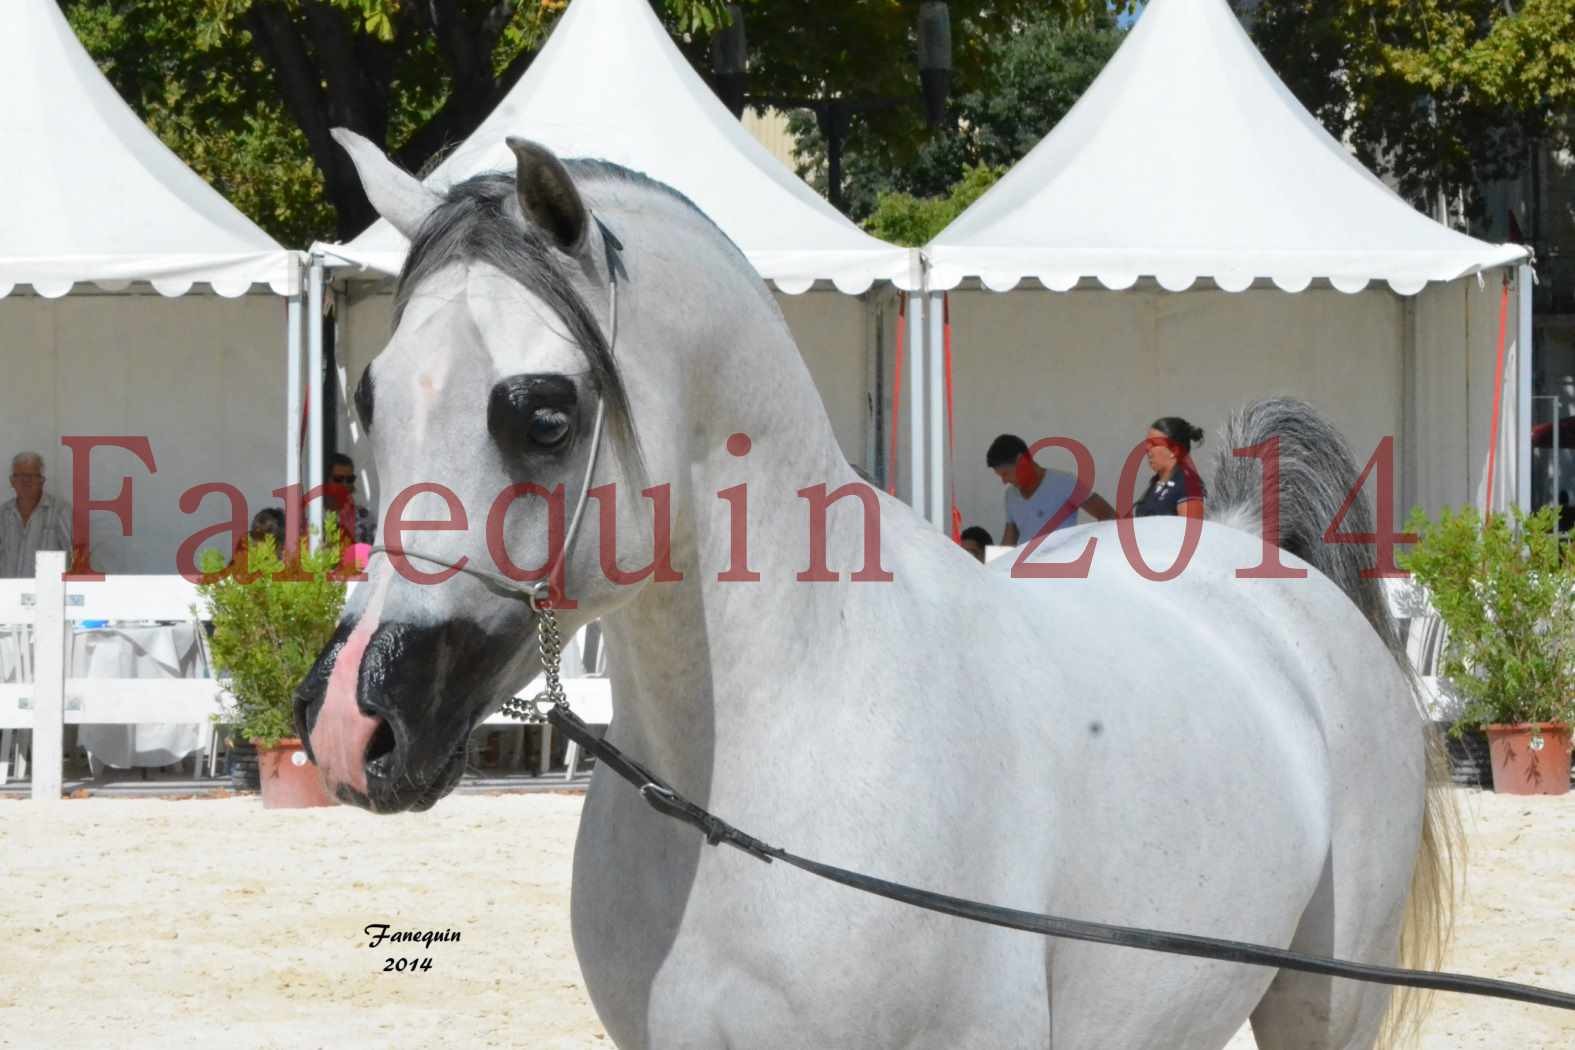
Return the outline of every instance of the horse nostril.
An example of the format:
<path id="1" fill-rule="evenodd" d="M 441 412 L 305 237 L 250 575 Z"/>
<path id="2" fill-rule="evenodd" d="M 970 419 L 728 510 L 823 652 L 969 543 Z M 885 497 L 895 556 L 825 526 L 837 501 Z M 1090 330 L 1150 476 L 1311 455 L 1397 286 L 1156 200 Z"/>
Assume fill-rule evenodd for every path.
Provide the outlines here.
<path id="1" fill-rule="evenodd" d="M 370 767 L 393 753 L 396 746 L 396 738 L 388 721 L 384 718 L 379 723 L 368 743 L 364 761 Z M 388 762 L 384 762 L 380 765 L 387 766 Z"/>

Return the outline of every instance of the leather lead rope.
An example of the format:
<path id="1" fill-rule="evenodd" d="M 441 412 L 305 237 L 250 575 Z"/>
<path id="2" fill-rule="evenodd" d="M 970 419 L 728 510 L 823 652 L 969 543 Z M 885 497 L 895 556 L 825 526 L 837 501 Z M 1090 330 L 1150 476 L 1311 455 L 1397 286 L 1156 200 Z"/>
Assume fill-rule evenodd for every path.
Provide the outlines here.
<path id="1" fill-rule="evenodd" d="M 1405 969 L 1344 961 L 1236 941 L 1070 919 L 1000 907 L 936 893 L 864 875 L 796 855 L 748 835 L 680 795 L 645 768 L 602 739 L 565 706 L 554 706 L 545 717 L 549 723 L 635 788 L 656 811 L 700 830 L 710 845 L 727 844 L 767 863 L 778 860 L 830 881 L 919 908 L 982 923 L 1059 938 L 1324 975 L 1360 981 L 1505 999 L 1575 1011 L 1575 995 L 1511 982 L 1459 974 Z"/>

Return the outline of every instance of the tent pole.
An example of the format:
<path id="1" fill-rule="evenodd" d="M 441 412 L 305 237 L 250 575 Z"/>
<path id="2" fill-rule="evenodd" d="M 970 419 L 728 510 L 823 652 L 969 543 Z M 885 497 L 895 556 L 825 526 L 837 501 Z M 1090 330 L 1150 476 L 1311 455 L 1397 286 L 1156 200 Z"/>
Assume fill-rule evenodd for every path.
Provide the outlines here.
<path id="1" fill-rule="evenodd" d="M 909 503 L 920 516 L 928 517 L 926 498 L 927 466 L 926 462 L 924 381 L 926 369 L 928 332 L 925 322 L 925 295 L 921 290 L 909 294 L 908 330 L 909 334 L 909 383 L 910 450 L 909 461 L 910 484 Z"/>
<path id="2" fill-rule="evenodd" d="M 1532 466 L 1531 443 L 1533 355 L 1533 306 L 1532 297 L 1533 271 L 1529 264 L 1517 266 L 1518 304 L 1517 332 L 1518 400 L 1515 432 L 1516 448 L 1517 498 L 1522 512 L 1531 513 Z M 1558 414 L 1555 410 L 1553 425 L 1557 442 Z M 1559 496 L 1555 490 L 1551 502 L 1557 504 Z"/>
<path id="3" fill-rule="evenodd" d="M 944 366 L 944 319 L 943 293 L 931 291 L 928 295 L 926 351 L 929 401 L 928 418 L 930 423 L 927 456 L 929 511 L 927 516 L 933 525 L 945 532 L 950 532 L 947 520 L 945 472 L 947 459 Z"/>
<path id="4" fill-rule="evenodd" d="M 1401 387 L 1402 391 L 1401 424 L 1400 504 L 1402 511 L 1409 513 L 1410 508 L 1418 506 L 1423 488 L 1419 475 L 1421 458 L 1420 451 L 1427 446 L 1423 433 L 1425 415 L 1420 410 L 1420 384 L 1418 376 L 1418 337 L 1420 298 L 1427 292 L 1425 288 L 1413 295 L 1401 299 Z"/>
<path id="5" fill-rule="evenodd" d="M 877 287 L 864 297 L 865 376 L 868 410 L 866 417 L 865 440 L 863 449 L 864 463 L 868 473 L 884 485 L 886 467 L 884 463 L 884 396 L 883 340 L 885 311 L 881 291 Z"/>
<path id="6" fill-rule="evenodd" d="M 287 356 L 285 403 L 285 444 L 286 526 L 285 549 L 295 550 L 299 537 L 298 511 L 292 507 L 289 493 L 295 492 L 301 480 L 301 451 L 299 443 L 299 432 L 302 407 L 302 335 L 303 309 L 300 265 L 297 261 L 293 282 L 294 290 L 287 302 Z"/>
<path id="7" fill-rule="evenodd" d="M 323 349 L 322 315 L 324 271 L 321 257 L 312 256 L 307 306 L 308 336 L 307 382 L 308 398 L 308 450 L 304 497 L 311 489 L 321 485 L 323 476 L 323 444 L 322 435 L 323 413 L 322 397 Z M 323 506 L 321 498 L 308 502 L 308 518 L 316 546 L 316 536 L 323 522 Z"/>

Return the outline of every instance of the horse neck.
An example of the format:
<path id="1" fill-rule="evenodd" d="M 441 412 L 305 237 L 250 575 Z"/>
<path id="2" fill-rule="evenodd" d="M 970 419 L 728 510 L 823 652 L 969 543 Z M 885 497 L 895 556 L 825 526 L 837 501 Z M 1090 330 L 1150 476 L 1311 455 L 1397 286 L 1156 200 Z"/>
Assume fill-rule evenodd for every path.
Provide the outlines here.
<path id="1" fill-rule="evenodd" d="M 716 326 L 713 312 L 706 339 L 671 331 L 661 345 L 689 348 L 694 357 L 680 369 L 665 368 L 668 388 L 637 407 L 637 422 L 652 468 L 652 484 L 672 484 L 672 567 L 684 576 L 681 583 L 650 584 L 607 622 L 615 667 L 616 739 L 680 788 L 705 797 L 712 783 L 718 738 L 735 735 L 739 720 L 752 717 L 748 694 L 757 681 L 750 672 L 792 667 L 795 639 L 826 621 L 827 610 L 846 597 L 846 570 L 843 584 L 803 583 L 795 577 L 809 566 L 809 505 L 798 491 L 823 484 L 831 491 L 858 480 L 837 444 L 822 403 L 775 304 L 745 283 L 729 300 L 738 306 L 732 326 Z M 862 533 L 855 499 L 846 499 L 829 516 L 828 547 L 830 565 L 859 568 Z M 743 563 L 761 578 L 756 582 L 724 579 Z M 735 433 L 749 437 L 749 451 L 741 456 L 727 446 Z M 742 546 L 736 534 L 735 514 L 748 523 Z M 630 385 L 662 390 L 649 374 Z"/>

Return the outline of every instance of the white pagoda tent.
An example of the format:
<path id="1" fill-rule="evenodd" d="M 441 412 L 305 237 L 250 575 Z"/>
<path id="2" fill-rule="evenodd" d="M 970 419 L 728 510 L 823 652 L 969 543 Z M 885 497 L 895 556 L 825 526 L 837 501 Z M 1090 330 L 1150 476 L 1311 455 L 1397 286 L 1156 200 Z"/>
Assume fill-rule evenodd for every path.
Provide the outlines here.
<path id="1" fill-rule="evenodd" d="M 48 491 L 72 499 L 72 458 L 61 445 L 64 436 L 116 435 L 148 438 L 156 474 L 129 451 L 105 447 L 94 454 L 89 492 L 94 499 L 115 498 L 125 477 L 132 478 L 134 532 L 127 538 L 110 515 L 95 514 L 90 534 L 95 566 L 106 571 L 173 573 L 179 542 L 230 514 L 222 498 L 189 515 L 180 508 L 180 493 L 203 482 L 225 482 L 241 488 L 253 510 L 280 502 L 271 494 L 289 474 L 278 439 L 299 425 L 298 401 L 281 428 L 279 396 L 300 346 L 301 256 L 284 249 L 179 161 L 122 101 L 75 37 L 54 0 L 15 0 L 7 5 L 0 47 L 0 134 L 9 159 L 0 175 L 0 340 L 8 369 L 0 397 L 0 459 L 28 449 L 45 457 Z"/>
<path id="2" fill-rule="evenodd" d="M 931 357 L 939 357 L 938 299 L 949 291 L 955 353 L 955 497 L 966 522 L 1001 528 L 1001 483 L 984 467 L 984 450 L 998 433 L 1075 437 L 1090 448 L 1096 460 L 1095 490 L 1115 504 L 1121 467 L 1153 419 L 1179 414 L 1213 434 L 1232 407 L 1271 393 L 1301 396 L 1332 416 L 1363 461 L 1389 436 L 1395 437 L 1394 490 L 1401 522 L 1411 506 L 1529 504 L 1530 270 L 1523 247 L 1487 244 L 1451 230 L 1413 209 L 1368 171 L 1303 108 L 1261 57 L 1224 0 L 1152 0 L 1109 65 L 1063 121 L 1005 177 L 924 249 Z M 945 516 L 947 434 L 938 389 L 930 388 L 927 514 L 939 523 Z M 1495 414 L 1501 306 L 1505 314 L 1503 397 Z M 1490 450 L 1496 460 L 1492 491 L 1486 490 Z"/>
<path id="3" fill-rule="evenodd" d="M 897 282 L 917 287 L 917 253 L 880 242 L 857 228 L 755 140 L 688 65 L 645 0 L 573 0 L 538 57 L 496 110 L 424 180 L 439 192 L 477 173 L 514 170 L 516 160 L 504 141 L 511 134 L 541 142 L 562 157 L 598 158 L 619 164 L 671 185 L 695 203 L 734 241 L 764 279 L 772 283 L 845 452 L 855 465 L 870 466 L 876 445 L 872 391 L 879 343 L 893 323 L 892 290 Z M 346 245 L 314 245 L 313 281 L 320 262 L 333 269 L 344 327 L 337 342 L 341 381 L 351 387 L 390 334 L 391 298 L 385 275 L 398 274 L 409 243 L 381 219 Z M 357 425 L 349 417 L 341 423 L 354 444 L 360 441 Z"/>

